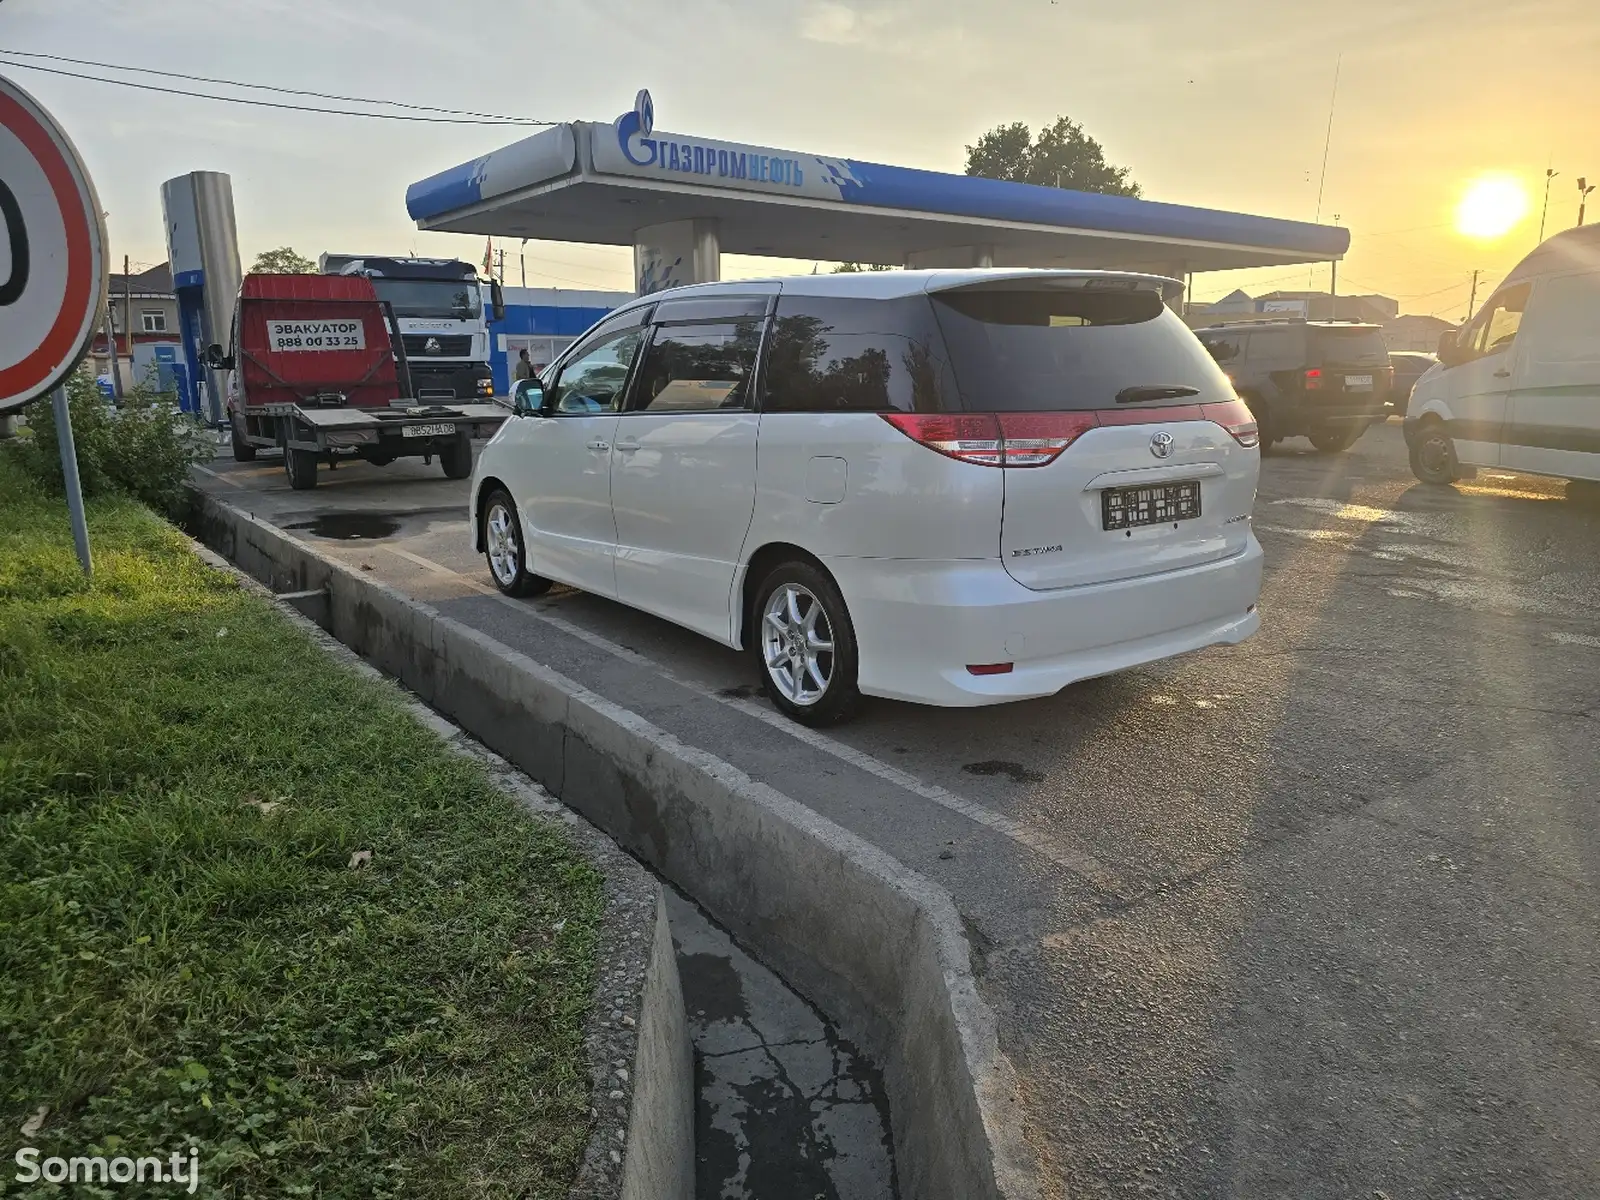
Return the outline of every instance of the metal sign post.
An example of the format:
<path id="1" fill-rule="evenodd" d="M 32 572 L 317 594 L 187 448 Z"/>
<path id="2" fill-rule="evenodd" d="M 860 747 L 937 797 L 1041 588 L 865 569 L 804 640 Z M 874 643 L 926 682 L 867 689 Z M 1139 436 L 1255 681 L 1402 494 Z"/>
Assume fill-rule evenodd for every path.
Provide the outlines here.
<path id="1" fill-rule="evenodd" d="M 78 558 L 86 576 L 93 572 L 65 381 L 83 360 L 104 309 L 108 283 L 103 216 L 90 175 L 66 134 L 43 107 L 12 81 L 0 76 L 0 417 L 10 416 L 29 403 L 53 392 L 58 442 Z"/>
<path id="2" fill-rule="evenodd" d="M 67 390 L 63 385 L 55 390 L 52 402 L 70 517 L 76 552 L 85 576 L 92 578 L 92 560 L 72 429 Z"/>

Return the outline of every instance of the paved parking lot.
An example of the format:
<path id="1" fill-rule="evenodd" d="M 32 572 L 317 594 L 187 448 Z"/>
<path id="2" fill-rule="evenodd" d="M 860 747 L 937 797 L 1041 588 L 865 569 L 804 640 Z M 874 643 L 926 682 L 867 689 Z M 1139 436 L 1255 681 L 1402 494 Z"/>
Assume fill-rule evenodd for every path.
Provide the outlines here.
<path id="1" fill-rule="evenodd" d="M 1411 480 L 1398 425 L 1372 429 L 1348 455 L 1319 456 L 1298 438 L 1265 459 L 1255 525 L 1268 554 L 1261 634 L 1250 643 L 1079 685 L 1052 699 L 983 710 L 945 711 L 874 701 L 854 725 L 820 734 L 789 724 L 765 704 L 746 658 L 619 605 L 567 590 L 527 603 L 497 596 L 464 531 L 465 487 L 414 461 L 340 467 L 313 493 L 291 493 L 276 461 L 213 463 L 205 487 L 501 639 L 872 840 L 948 889 L 966 919 L 982 986 L 1024 1085 L 1029 1135 L 1046 1163 L 1051 1193 L 1081 1196 L 1539 1197 L 1600 1195 L 1600 752 L 1600 507 L 1565 499 L 1563 483 L 1485 472 L 1475 483 L 1434 491 Z"/>

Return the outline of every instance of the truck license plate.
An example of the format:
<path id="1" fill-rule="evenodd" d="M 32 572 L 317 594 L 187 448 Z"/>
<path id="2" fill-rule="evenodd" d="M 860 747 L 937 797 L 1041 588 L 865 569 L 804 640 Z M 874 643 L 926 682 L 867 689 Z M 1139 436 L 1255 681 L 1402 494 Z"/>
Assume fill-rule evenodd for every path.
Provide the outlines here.
<path id="1" fill-rule="evenodd" d="M 1140 487 L 1111 488 L 1102 492 L 1103 530 L 1116 531 L 1195 518 L 1200 515 L 1200 486 L 1198 481 L 1185 481 L 1169 484 Z"/>
<path id="2" fill-rule="evenodd" d="M 1373 375 L 1346 375 L 1345 380 L 1346 390 L 1371 390 L 1373 386 Z"/>
<path id="3" fill-rule="evenodd" d="M 403 428 L 402 432 L 404 437 L 432 437 L 452 435 L 456 433 L 456 425 L 452 423 L 440 423 L 408 426 Z"/>

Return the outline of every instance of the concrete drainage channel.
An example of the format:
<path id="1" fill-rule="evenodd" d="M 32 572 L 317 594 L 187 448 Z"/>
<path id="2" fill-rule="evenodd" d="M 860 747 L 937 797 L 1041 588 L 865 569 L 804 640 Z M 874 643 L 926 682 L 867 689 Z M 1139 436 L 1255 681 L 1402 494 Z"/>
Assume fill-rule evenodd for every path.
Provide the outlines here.
<path id="1" fill-rule="evenodd" d="M 900 1195 L 931 1200 L 1017 1200 L 1038 1195 L 1037 1167 L 1019 1129 L 1016 1077 L 998 1049 L 994 1016 L 976 993 L 960 920 L 947 894 L 881 851 L 811 810 L 520 653 L 320 554 L 289 534 L 202 493 L 196 495 L 195 525 L 201 540 L 299 609 L 346 645 L 525 772 L 689 896 L 782 978 L 803 982 L 805 994 L 883 1069 Z M 827 1110 L 853 1102 L 855 1078 L 841 1091 L 837 1071 Z"/>

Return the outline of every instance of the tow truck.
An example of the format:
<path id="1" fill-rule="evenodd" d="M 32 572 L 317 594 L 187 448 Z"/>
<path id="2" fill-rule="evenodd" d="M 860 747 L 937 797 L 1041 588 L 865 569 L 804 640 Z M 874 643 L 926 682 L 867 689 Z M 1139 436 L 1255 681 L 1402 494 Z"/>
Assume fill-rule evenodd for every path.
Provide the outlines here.
<path id="1" fill-rule="evenodd" d="M 206 365 L 227 372 L 226 407 L 236 461 L 252 462 L 262 450 L 281 450 L 290 487 L 300 491 L 316 487 L 319 465 L 335 468 L 341 459 L 358 458 L 381 467 L 405 456 L 437 457 L 447 478 L 466 479 L 472 472 L 472 438 L 489 436 L 504 420 L 508 411 L 496 404 L 417 399 L 404 342 L 391 304 L 380 300 L 368 276 L 251 274 L 244 276 L 234 312 L 228 350 L 214 343 L 205 350 Z"/>

